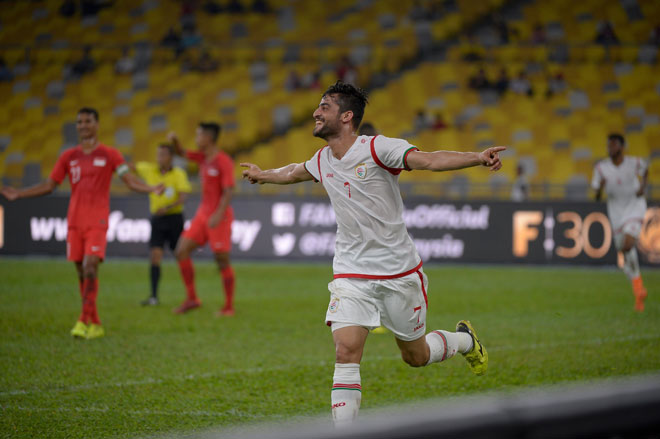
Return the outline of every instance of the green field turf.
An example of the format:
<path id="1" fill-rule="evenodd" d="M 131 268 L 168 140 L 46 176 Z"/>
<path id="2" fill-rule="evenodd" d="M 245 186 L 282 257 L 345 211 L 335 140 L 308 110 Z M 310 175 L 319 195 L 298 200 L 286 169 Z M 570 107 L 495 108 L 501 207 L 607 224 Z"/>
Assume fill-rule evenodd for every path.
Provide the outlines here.
<path id="1" fill-rule="evenodd" d="M 221 282 L 210 262 L 197 262 L 197 281 L 203 307 L 182 317 L 170 313 L 183 297 L 183 289 L 174 263 L 165 264 L 161 292 L 162 306 L 143 309 L 137 303 L 148 294 L 147 265 L 142 261 L 110 261 L 101 267 L 100 312 L 108 337 L 89 341 L 74 341 L 68 334 L 80 310 L 73 265 L 62 260 L 4 259 L 0 259 L 0 435 L 4 437 L 132 437 L 175 432 L 188 433 L 213 427 L 308 416 L 329 415 L 329 397 L 334 361 L 330 330 L 323 323 L 328 300 L 327 283 L 331 275 L 330 264 L 308 265 L 237 264 L 237 316 L 218 320 L 212 315 L 222 303 Z M 660 371 L 660 270 L 644 271 L 650 295 L 644 315 L 634 314 L 632 294 L 622 272 L 582 268 L 565 269 L 437 266 L 425 268 L 430 278 L 428 328 L 451 329 L 459 319 L 470 318 L 490 353 L 490 368 L 484 377 L 473 376 L 460 356 L 428 368 L 412 369 L 400 361 L 392 335 L 370 335 L 362 365 L 363 411 L 403 402 L 599 378 L 639 374 Z"/>

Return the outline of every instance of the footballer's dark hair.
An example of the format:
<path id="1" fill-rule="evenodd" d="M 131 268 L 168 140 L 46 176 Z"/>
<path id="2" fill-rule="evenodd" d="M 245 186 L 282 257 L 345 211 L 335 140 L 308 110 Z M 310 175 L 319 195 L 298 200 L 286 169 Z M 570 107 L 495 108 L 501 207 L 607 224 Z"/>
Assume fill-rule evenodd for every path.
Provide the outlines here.
<path id="1" fill-rule="evenodd" d="M 172 157 L 173 156 L 175 155 L 175 149 L 173 144 L 169 143 L 160 143 L 157 148 L 166 149 Z"/>
<path id="2" fill-rule="evenodd" d="M 625 146 L 625 139 L 623 135 L 618 133 L 612 133 L 608 135 L 608 140 L 615 140 L 619 142 L 622 146 Z"/>
<path id="3" fill-rule="evenodd" d="M 215 122 L 200 122 L 199 125 L 200 128 L 210 134 L 214 143 L 217 141 L 220 135 L 221 131 L 221 125 Z"/>
<path id="4" fill-rule="evenodd" d="M 93 115 L 96 121 L 98 122 L 99 120 L 99 115 L 97 110 L 93 108 L 89 107 L 83 107 L 78 110 L 77 114 L 86 114 Z"/>
<path id="5" fill-rule="evenodd" d="M 341 114 L 347 111 L 352 111 L 353 113 L 352 125 L 356 129 L 358 128 L 364 115 L 364 109 L 368 102 L 368 96 L 367 92 L 360 88 L 348 83 L 338 80 L 335 84 L 331 85 L 322 96 L 335 95 L 336 99 Z"/>

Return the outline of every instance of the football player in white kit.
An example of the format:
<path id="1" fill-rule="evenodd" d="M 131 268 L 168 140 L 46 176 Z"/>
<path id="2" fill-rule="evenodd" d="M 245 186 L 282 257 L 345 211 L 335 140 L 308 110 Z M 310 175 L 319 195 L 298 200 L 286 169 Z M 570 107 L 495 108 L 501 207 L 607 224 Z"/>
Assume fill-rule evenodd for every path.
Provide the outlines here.
<path id="1" fill-rule="evenodd" d="M 350 424 L 357 416 L 361 400 L 360 362 L 368 332 L 382 324 L 393 333 L 404 361 L 415 368 L 447 360 L 458 352 L 464 355 L 472 371 L 479 376 L 486 372 L 488 357 L 469 320 L 459 320 L 455 332 L 437 330 L 426 333 L 427 294 L 428 280 L 422 269 L 421 259 L 403 221 L 403 204 L 397 179 L 401 171 L 420 170 L 443 171 L 482 165 L 496 172 L 502 165 L 498 155 L 506 147 L 491 147 L 480 153 L 442 151 L 422 152 L 404 140 L 377 136 L 356 136 L 368 100 L 365 91 L 340 81 L 326 91 L 313 115 L 316 122 L 313 135 L 324 139 L 329 143 L 306 162 L 290 164 L 279 169 L 263 170 L 251 163 L 244 163 L 243 176 L 253 183 L 289 184 L 312 180 L 322 183 L 328 194 L 336 215 L 337 225 L 336 247 L 333 265 L 334 279 L 329 285 L 330 301 L 325 320 L 331 328 L 336 352 L 336 360 L 331 397 L 333 419 L 337 427 Z"/>
<path id="2" fill-rule="evenodd" d="M 609 158 L 599 161 L 595 166 L 592 181 L 592 187 L 596 192 L 596 200 L 600 201 L 604 189 L 607 195 L 607 207 L 608 215 L 613 231 L 613 239 L 617 250 L 623 254 L 624 261 L 623 270 L 631 282 L 635 300 L 635 310 L 641 313 L 644 309 L 644 303 L 647 293 L 642 281 L 637 252 L 635 247 L 640 233 L 647 206 L 644 196 L 647 183 L 648 171 L 647 163 L 643 159 L 624 155 L 625 139 L 621 134 L 609 134 L 607 146 Z"/>

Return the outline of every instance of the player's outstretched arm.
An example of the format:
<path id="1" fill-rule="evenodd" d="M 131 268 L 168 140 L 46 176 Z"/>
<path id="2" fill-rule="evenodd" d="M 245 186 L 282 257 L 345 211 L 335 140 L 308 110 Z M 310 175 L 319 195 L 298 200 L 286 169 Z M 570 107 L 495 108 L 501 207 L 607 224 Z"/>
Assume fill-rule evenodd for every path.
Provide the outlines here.
<path id="1" fill-rule="evenodd" d="M 492 171 L 497 171 L 502 167 L 502 163 L 499 157 L 500 152 L 507 149 L 503 146 L 495 146 L 487 149 L 481 152 L 466 152 L 444 151 L 425 152 L 419 151 L 413 151 L 408 154 L 406 162 L 409 168 L 415 170 L 447 171 L 482 165 L 487 167 Z"/>
<path id="2" fill-rule="evenodd" d="M 121 178 L 124 183 L 132 190 L 136 192 L 143 193 L 150 193 L 154 192 L 158 194 L 162 194 L 164 190 L 164 185 L 160 184 L 156 186 L 152 186 L 145 183 L 133 174 L 129 172 L 121 173 Z"/>
<path id="3" fill-rule="evenodd" d="M 11 201 L 21 198 L 27 198 L 36 197 L 49 194 L 57 187 L 58 183 L 49 178 L 45 181 L 36 185 L 26 188 L 19 189 L 11 187 L 5 187 L 0 190 L 1 194 Z"/>
<path id="4" fill-rule="evenodd" d="M 183 156 L 185 155 L 185 150 L 182 145 L 175 132 L 170 132 L 167 136 L 168 140 L 170 141 L 174 148 L 175 152 L 176 155 Z"/>
<path id="5" fill-rule="evenodd" d="M 312 175 L 307 171 L 302 163 L 293 163 L 277 169 L 261 170 L 258 166 L 251 163 L 241 163 L 240 166 L 247 168 L 242 172 L 243 177 L 248 179 L 253 184 L 257 183 L 262 184 L 266 183 L 283 185 L 297 183 L 305 181 L 313 180 Z"/>

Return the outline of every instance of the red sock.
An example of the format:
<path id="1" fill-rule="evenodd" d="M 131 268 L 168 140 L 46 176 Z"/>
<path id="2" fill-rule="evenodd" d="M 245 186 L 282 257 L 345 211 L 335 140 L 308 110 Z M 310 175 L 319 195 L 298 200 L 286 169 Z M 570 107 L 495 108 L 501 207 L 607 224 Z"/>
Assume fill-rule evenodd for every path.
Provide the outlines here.
<path id="1" fill-rule="evenodd" d="M 96 300 L 98 293 L 98 278 L 86 278 L 83 283 L 84 294 L 83 307 L 83 317 L 85 318 L 84 322 L 88 324 L 91 320 L 91 323 L 101 325 L 96 305 Z"/>
<path id="2" fill-rule="evenodd" d="M 183 281 L 185 285 L 187 292 L 187 300 L 198 300 L 196 293 L 194 279 L 194 268 L 191 259 L 187 257 L 187 259 L 179 261 L 179 266 Z"/>
<path id="3" fill-rule="evenodd" d="M 221 273 L 223 280 L 225 295 L 225 309 L 233 309 L 233 303 L 235 283 L 235 278 L 233 268 L 229 266 L 221 270 Z"/>
<path id="4" fill-rule="evenodd" d="M 82 303 L 82 309 L 81 314 L 78 320 L 84 323 L 87 324 L 89 319 L 88 318 L 85 311 L 85 305 L 84 307 L 85 297 L 84 282 L 83 277 L 79 278 L 79 287 L 80 295 Z"/>

